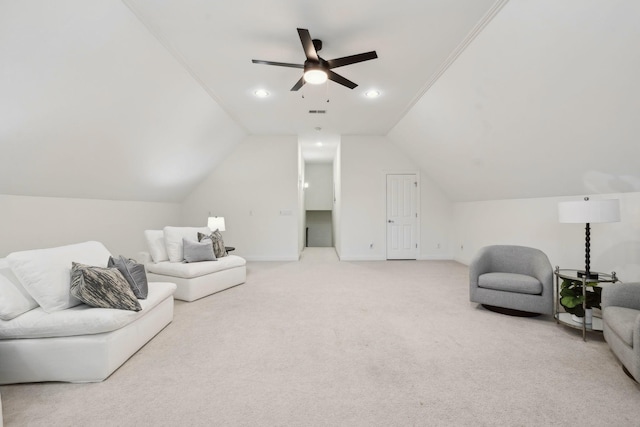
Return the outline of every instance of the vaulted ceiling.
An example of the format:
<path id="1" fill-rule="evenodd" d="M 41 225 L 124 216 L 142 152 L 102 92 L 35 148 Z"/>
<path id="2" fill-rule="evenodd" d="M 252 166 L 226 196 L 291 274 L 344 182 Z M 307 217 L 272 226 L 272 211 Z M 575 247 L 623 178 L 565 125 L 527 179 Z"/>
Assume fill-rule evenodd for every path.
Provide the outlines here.
<path id="1" fill-rule="evenodd" d="M 316 142 L 319 132 L 330 142 L 345 134 L 384 135 L 409 156 L 454 200 L 478 200 L 640 190 L 639 108 L 640 86 L 635 78 L 640 74 L 640 4 L 632 0 L 589 2 L 582 0 L 482 0 L 368 1 L 362 0 L 313 2 L 289 0 L 218 2 L 190 0 L 20 1 L 0 0 L 0 194 L 162 201 L 180 201 L 249 134 L 298 134 L 303 141 Z M 301 75 L 298 69 L 251 64 L 251 58 L 302 64 L 305 56 L 295 29 L 301 27 L 323 41 L 322 55 L 326 60 L 376 49 L 380 58 L 334 70 L 360 85 L 352 91 L 332 82 L 319 86 L 306 85 L 298 93 L 289 90 Z M 367 89 L 379 89 L 381 97 L 370 100 L 363 95 Z M 257 88 L 267 89 L 271 95 L 260 100 L 252 95 Z M 308 114 L 322 108 L 327 114 Z"/>
<path id="2" fill-rule="evenodd" d="M 640 2 L 628 0 L 586 2 L 579 0 L 510 0 L 392 131 L 389 136 L 400 147 L 409 153 L 440 185 L 452 200 L 465 201 L 626 192 L 640 191 L 640 57 Z"/>

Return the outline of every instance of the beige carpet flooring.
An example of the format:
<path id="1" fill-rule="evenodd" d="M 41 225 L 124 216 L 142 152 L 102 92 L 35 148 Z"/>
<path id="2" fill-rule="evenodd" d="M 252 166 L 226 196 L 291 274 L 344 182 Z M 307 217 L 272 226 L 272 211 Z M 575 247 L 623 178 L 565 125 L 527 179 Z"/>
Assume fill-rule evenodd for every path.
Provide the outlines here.
<path id="1" fill-rule="evenodd" d="M 5 426 L 516 426 L 640 426 L 640 387 L 624 374 L 600 334 L 590 334 L 584 343 L 578 331 L 556 324 L 551 317 L 517 318 L 490 312 L 468 301 L 468 270 L 463 264 L 444 261 L 339 262 L 331 248 L 307 248 L 300 262 L 250 262 L 247 283 L 191 303 L 176 302 L 174 321 L 105 381 L 94 385 L 53 383 L 0 386 Z"/>

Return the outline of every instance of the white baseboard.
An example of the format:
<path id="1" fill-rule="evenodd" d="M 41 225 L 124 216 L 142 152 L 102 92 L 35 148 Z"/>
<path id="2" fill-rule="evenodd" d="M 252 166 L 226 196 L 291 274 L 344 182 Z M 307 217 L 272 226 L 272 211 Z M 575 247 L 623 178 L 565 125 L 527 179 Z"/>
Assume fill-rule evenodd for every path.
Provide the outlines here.
<path id="1" fill-rule="evenodd" d="M 434 255 L 426 254 L 428 255 L 419 255 L 418 260 L 428 260 L 437 261 L 435 260 L 441 261 L 450 260 L 454 260 L 453 256 L 451 255 L 440 254 Z"/>
<path id="2" fill-rule="evenodd" d="M 254 261 L 259 262 L 266 261 L 264 262 L 275 261 L 298 261 L 299 257 L 295 255 L 289 256 L 264 256 L 260 255 L 254 256 L 250 255 L 242 256 L 246 261 Z"/>
<path id="3" fill-rule="evenodd" d="M 266 262 L 299 261 L 299 257 L 294 255 L 292 256 L 279 256 L 257 255 L 245 255 L 241 256 L 247 261 Z M 377 255 L 352 255 L 342 256 L 338 255 L 339 261 L 383 261 L 387 260 L 385 256 Z M 419 255 L 417 260 L 454 260 L 453 256 L 437 254 L 439 255 Z"/>
<path id="4" fill-rule="evenodd" d="M 339 257 L 340 261 L 385 261 L 386 259 L 387 258 L 377 255 L 372 255 L 368 256 L 345 256 Z"/>

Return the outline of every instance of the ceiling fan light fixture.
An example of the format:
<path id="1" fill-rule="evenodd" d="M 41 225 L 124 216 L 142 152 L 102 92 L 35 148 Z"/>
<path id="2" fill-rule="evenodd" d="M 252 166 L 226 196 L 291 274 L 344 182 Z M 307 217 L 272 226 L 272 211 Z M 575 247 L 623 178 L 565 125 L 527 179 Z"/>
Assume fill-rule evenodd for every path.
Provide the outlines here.
<path id="1" fill-rule="evenodd" d="M 316 68 L 308 69 L 304 74 L 304 79 L 306 83 L 318 85 L 318 84 L 322 84 L 326 82 L 328 78 L 327 74 L 324 70 Z"/>

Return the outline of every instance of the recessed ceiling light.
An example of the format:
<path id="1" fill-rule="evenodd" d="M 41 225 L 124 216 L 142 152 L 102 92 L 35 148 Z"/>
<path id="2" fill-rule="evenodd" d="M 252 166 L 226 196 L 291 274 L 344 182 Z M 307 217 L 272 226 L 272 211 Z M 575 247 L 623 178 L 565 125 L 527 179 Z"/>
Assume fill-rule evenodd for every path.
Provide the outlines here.
<path id="1" fill-rule="evenodd" d="M 380 91 L 376 90 L 369 90 L 365 92 L 365 96 L 369 98 L 376 98 L 380 96 L 381 95 Z"/>
<path id="2" fill-rule="evenodd" d="M 319 141 L 315 144 L 320 147 L 324 145 L 323 144 L 321 141 Z"/>
<path id="3" fill-rule="evenodd" d="M 253 92 L 256 97 L 263 98 L 268 97 L 270 94 L 267 90 L 261 89 L 259 89 Z"/>

